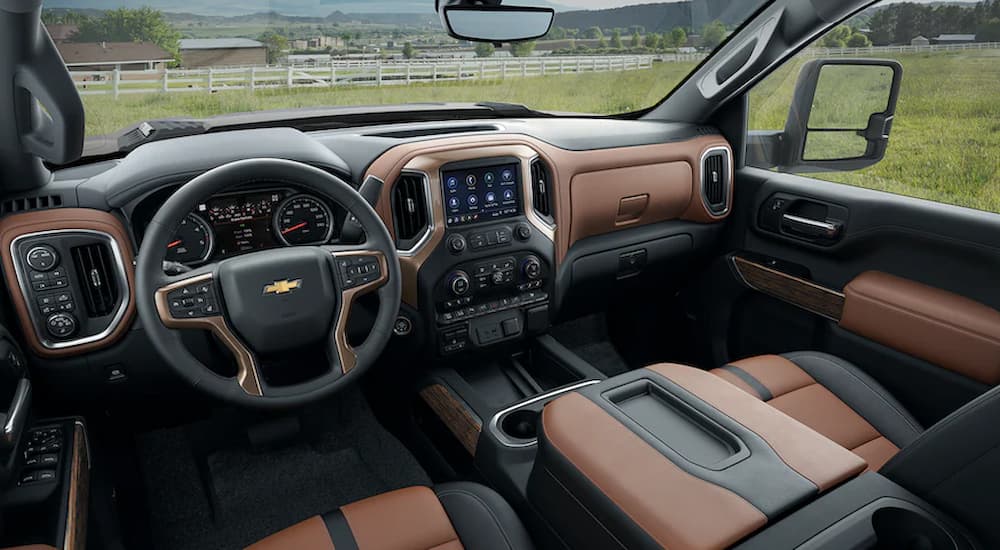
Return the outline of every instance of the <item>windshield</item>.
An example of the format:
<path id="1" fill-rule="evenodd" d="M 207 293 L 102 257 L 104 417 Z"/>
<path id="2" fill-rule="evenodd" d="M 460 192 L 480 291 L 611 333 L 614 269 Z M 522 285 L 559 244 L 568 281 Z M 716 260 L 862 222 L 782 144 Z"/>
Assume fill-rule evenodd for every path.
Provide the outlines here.
<path id="1" fill-rule="evenodd" d="M 536 41 L 499 45 L 455 40 L 447 35 L 434 9 L 434 0 L 248 0 L 241 2 L 190 0 L 51 0 L 43 11 L 43 20 L 72 75 L 85 106 L 87 138 L 116 132 L 143 121 L 167 118 L 201 118 L 230 113 L 292 108 L 399 104 L 425 102 L 498 102 L 523 104 L 535 110 L 608 115 L 634 111 L 656 104 L 765 0 L 698 0 L 641 4 L 627 0 L 536 0 L 510 3 L 552 7 L 557 13 L 549 34 Z"/>

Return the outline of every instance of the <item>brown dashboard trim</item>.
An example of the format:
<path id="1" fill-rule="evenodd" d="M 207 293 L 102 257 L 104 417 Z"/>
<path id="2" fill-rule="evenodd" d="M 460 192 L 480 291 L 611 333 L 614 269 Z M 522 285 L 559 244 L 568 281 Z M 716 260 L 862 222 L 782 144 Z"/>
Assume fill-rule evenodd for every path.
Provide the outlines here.
<path id="1" fill-rule="evenodd" d="M 38 356 L 55 358 L 79 355 L 104 348 L 118 341 L 130 328 L 136 312 L 135 300 L 134 253 L 128 231 L 119 219 L 110 213 L 94 209 L 78 208 L 59 208 L 11 215 L 0 219 L 0 242 L 5 279 L 26 340 L 31 350 Z M 57 230 L 93 230 L 108 234 L 115 240 L 122 255 L 129 287 L 129 299 L 124 316 L 112 332 L 103 339 L 62 349 L 49 349 L 42 344 L 37 335 L 29 313 L 28 305 L 20 292 L 13 259 L 10 252 L 11 243 L 20 236 L 40 232 Z"/>
<path id="2" fill-rule="evenodd" d="M 685 141 L 584 151 L 573 151 L 560 148 L 526 135 L 494 134 L 493 135 L 452 137 L 402 144 L 387 151 L 373 162 L 366 172 L 365 179 L 374 176 L 385 182 L 376 209 L 391 233 L 395 234 L 391 211 L 390 193 L 403 170 L 426 173 L 430 185 L 432 216 L 432 233 L 424 246 L 411 256 L 400 256 L 403 279 L 403 301 L 413 306 L 417 306 L 417 271 L 443 239 L 445 232 L 439 176 L 440 166 L 448 162 L 495 156 L 515 156 L 529 160 L 536 157 L 545 162 L 550 175 L 550 188 L 555 190 L 554 213 L 556 225 L 554 230 L 529 212 L 528 219 L 540 231 L 554 239 L 556 268 L 562 262 L 573 243 L 571 224 L 574 218 L 570 184 L 577 175 L 609 170 L 654 165 L 678 161 L 688 163 L 691 169 L 691 194 L 683 208 L 671 209 L 668 213 L 680 219 L 702 223 L 711 223 L 725 218 L 727 214 L 714 215 L 705 207 L 699 188 L 701 175 L 700 162 L 702 154 L 710 148 L 723 147 L 731 151 L 728 142 L 719 135 L 702 136 Z M 530 197 L 530 164 L 523 163 L 525 198 Z M 649 216 L 649 220 L 616 226 L 622 228 L 671 219 Z M 730 184 L 728 199 L 731 205 L 733 188 Z"/>

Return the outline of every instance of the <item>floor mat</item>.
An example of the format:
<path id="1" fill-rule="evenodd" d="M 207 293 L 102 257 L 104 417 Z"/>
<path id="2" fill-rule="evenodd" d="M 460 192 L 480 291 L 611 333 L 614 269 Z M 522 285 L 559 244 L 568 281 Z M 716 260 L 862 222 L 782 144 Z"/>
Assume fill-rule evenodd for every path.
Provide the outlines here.
<path id="1" fill-rule="evenodd" d="M 609 377 L 624 373 L 630 370 L 628 365 L 611 342 L 608 332 L 606 317 L 600 313 L 562 323 L 552 328 L 551 333 L 558 341 Z"/>
<path id="2" fill-rule="evenodd" d="M 354 409 L 340 405 L 331 414 L 330 428 L 310 442 L 258 453 L 242 449 L 221 450 L 208 455 L 200 469 L 190 442 L 190 426 L 152 432 L 138 436 L 140 463 L 146 485 L 153 546 L 158 549 L 167 550 L 242 548 L 274 532 L 311 516 L 372 495 L 411 485 L 429 484 L 430 480 L 407 449 L 379 425 L 363 400 L 351 399 Z"/>

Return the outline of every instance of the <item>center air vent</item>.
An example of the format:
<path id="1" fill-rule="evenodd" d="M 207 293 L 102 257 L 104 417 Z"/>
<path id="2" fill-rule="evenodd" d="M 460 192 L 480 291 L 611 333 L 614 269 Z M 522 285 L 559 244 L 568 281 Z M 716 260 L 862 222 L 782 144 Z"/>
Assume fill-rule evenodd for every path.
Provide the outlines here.
<path id="1" fill-rule="evenodd" d="M 729 177 L 729 154 L 727 149 L 713 149 L 703 157 L 701 179 L 702 193 L 706 207 L 712 214 L 721 215 L 728 211 L 728 203 L 730 182 Z"/>
<path id="2" fill-rule="evenodd" d="M 392 191 L 392 211 L 396 237 L 397 248 L 401 250 L 411 250 L 429 230 L 429 221 L 425 179 L 423 175 L 417 174 L 403 174 L 397 181 Z"/>
<path id="3" fill-rule="evenodd" d="M 119 297 L 119 291 L 114 273 L 112 252 L 106 243 L 95 243 L 71 248 L 71 256 L 76 269 L 79 285 L 83 293 L 83 301 L 89 317 L 94 318 L 103 317 L 111 314 L 115 310 Z"/>
<path id="4" fill-rule="evenodd" d="M 548 222 L 552 222 L 552 189 L 548 171 L 544 163 L 540 160 L 536 159 L 530 165 L 533 207 L 536 212 Z"/>

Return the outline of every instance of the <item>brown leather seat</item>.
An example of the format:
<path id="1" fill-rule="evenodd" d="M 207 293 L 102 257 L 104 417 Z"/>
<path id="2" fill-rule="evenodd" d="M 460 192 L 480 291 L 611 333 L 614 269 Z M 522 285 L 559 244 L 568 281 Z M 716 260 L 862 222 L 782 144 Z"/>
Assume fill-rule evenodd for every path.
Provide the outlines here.
<path id="1" fill-rule="evenodd" d="M 711 372 L 761 399 L 858 455 L 868 463 L 870 470 L 878 470 L 904 446 L 913 441 L 924 429 L 878 382 L 853 365 L 832 355 L 816 352 L 798 352 L 781 355 L 765 355 L 737 361 Z"/>
<path id="2" fill-rule="evenodd" d="M 382 494 L 349 504 L 321 516 L 315 516 L 272 535 L 250 546 L 249 550 L 352 550 L 459 550 L 466 548 L 489 550 L 508 550 L 531 549 L 532 545 L 525 529 L 510 506 L 495 492 L 481 485 L 470 483 L 450 483 L 433 487 L 411 487 Z"/>

